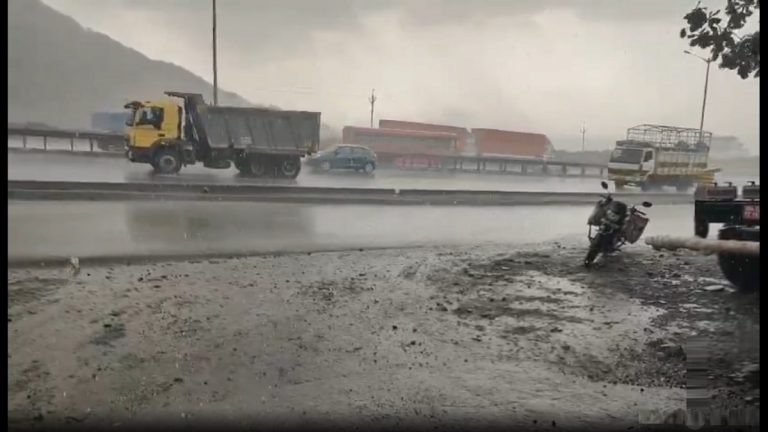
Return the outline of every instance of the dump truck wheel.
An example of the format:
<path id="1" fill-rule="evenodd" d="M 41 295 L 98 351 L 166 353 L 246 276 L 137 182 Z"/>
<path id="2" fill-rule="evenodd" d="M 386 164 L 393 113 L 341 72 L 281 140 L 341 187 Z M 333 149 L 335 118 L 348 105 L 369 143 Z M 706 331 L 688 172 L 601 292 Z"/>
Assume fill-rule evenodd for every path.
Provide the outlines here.
<path id="1" fill-rule="evenodd" d="M 173 150 L 164 148 L 157 150 L 154 156 L 152 165 L 156 173 L 161 174 L 175 174 L 179 172 L 182 166 L 179 154 Z"/>
<path id="2" fill-rule="evenodd" d="M 266 174 L 267 170 L 267 162 L 266 158 L 257 156 L 251 156 L 249 159 L 249 163 L 251 174 L 257 177 L 262 177 Z"/>
<path id="3" fill-rule="evenodd" d="M 238 157 L 234 159 L 234 164 L 239 173 L 243 175 L 252 175 L 251 167 L 249 162 L 246 158 L 242 157 Z"/>
<path id="4" fill-rule="evenodd" d="M 735 286 L 742 292 L 752 292 L 759 289 L 760 269 L 759 257 L 747 256 L 748 255 L 725 253 L 718 253 L 718 264 L 725 278 Z M 739 240 L 729 230 L 722 230 L 718 237 L 722 240 Z"/>
<path id="5" fill-rule="evenodd" d="M 279 161 L 279 172 L 282 176 L 287 178 L 294 179 L 299 175 L 301 168 L 301 163 L 299 157 L 287 157 L 289 158 L 284 158 Z"/>

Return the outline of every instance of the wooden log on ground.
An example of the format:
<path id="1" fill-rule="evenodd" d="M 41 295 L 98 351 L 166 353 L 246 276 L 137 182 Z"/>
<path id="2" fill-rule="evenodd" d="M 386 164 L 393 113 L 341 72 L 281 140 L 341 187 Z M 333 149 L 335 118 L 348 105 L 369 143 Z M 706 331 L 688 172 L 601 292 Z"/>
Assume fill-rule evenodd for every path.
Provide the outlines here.
<path id="1" fill-rule="evenodd" d="M 665 249 L 670 250 L 685 249 L 710 253 L 728 253 L 746 255 L 754 255 L 759 256 L 760 250 L 760 242 L 729 240 L 711 240 L 694 237 L 653 236 L 652 236 L 645 239 L 645 243 L 657 250 Z"/>

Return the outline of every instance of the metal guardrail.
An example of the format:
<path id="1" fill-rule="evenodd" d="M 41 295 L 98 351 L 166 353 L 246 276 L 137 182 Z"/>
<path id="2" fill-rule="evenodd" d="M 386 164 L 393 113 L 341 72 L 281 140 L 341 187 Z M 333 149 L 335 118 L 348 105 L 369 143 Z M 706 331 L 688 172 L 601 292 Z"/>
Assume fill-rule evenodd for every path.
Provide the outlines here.
<path id="1" fill-rule="evenodd" d="M 8 136 L 27 136 L 59 138 L 88 139 L 124 139 L 127 137 L 124 134 L 77 130 L 52 129 L 36 128 L 27 128 L 8 126 Z"/>
<path id="2" fill-rule="evenodd" d="M 28 137 L 42 138 L 42 151 L 49 151 L 49 139 L 64 139 L 69 140 L 69 147 L 71 152 L 76 153 L 90 153 L 95 152 L 102 153 L 118 153 L 119 151 L 113 151 L 98 149 L 99 142 L 114 144 L 125 142 L 127 138 L 124 134 L 79 130 L 51 129 L 23 127 L 8 125 L 8 137 L 14 136 L 21 137 L 22 143 L 21 149 L 39 149 L 28 145 Z M 88 150 L 75 150 L 75 140 L 88 140 Z"/>

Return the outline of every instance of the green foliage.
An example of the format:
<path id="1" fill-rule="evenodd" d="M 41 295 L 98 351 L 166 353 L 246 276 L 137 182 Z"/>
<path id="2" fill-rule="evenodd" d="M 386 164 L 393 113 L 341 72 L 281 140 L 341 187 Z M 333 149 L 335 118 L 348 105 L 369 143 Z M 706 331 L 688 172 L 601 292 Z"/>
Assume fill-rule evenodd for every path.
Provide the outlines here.
<path id="1" fill-rule="evenodd" d="M 746 79 L 751 75 L 755 78 L 759 78 L 760 70 L 760 30 L 742 35 L 738 34 L 745 26 L 749 20 L 760 8 L 759 0 L 727 0 L 726 7 L 722 10 L 711 11 L 706 7 L 698 5 L 690 12 L 683 17 L 688 27 L 681 30 L 680 37 L 688 40 L 690 46 L 710 51 L 712 61 L 720 60 L 719 67 L 723 69 L 735 70 L 741 78 Z"/>

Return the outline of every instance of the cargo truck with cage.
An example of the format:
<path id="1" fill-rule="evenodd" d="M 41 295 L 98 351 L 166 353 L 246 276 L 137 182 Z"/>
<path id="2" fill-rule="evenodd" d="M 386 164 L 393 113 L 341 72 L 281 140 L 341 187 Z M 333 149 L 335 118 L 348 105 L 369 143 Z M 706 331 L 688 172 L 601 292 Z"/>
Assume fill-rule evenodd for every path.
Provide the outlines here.
<path id="1" fill-rule="evenodd" d="M 708 168 L 708 159 L 712 136 L 711 132 L 696 129 L 648 124 L 644 124 L 627 129 L 626 139 L 618 141 L 610 157 L 607 169 L 608 179 L 614 182 L 616 190 L 621 190 L 628 186 L 635 186 L 647 191 L 673 186 L 679 192 L 685 192 L 698 184 L 711 183 L 718 169 Z"/>
<path id="2" fill-rule="evenodd" d="M 165 92 L 168 98 L 154 101 L 133 101 L 124 106 L 130 110 L 127 123 L 128 144 L 127 157 L 132 162 L 150 164 L 158 174 L 174 174 L 179 172 L 183 166 L 202 163 L 204 167 L 215 169 L 228 169 L 233 165 L 244 175 L 259 177 L 270 177 L 297 178 L 301 168 L 301 158 L 315 152 L 319 146 L 320 112 L 290 111 L 260 108 L 215 106 L 207 105 L 199 93 Z"/>

